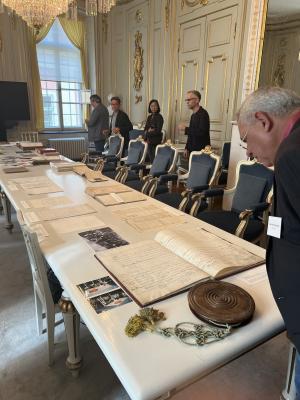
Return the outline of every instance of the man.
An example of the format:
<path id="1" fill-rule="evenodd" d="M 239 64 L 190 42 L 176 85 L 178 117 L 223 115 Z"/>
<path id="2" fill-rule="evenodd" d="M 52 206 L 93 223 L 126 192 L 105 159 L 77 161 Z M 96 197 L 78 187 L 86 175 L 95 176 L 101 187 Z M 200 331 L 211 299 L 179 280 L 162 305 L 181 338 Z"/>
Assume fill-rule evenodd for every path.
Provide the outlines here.
<path id="1" fill-rule="evenodd" d="M 184 153 L 184 156 L 187 158 L 192 151 L 199 151 L 203 149 L 206 145 L 210 145 L 210 123 L 209 116 L 206 110 L 200 106 L 201 96 L 200 91 L 192 90 L 187 92 L 185 100 L 189 109 L 193 112 L 191 116 L 190 123 L 189 127 L 185 127 L 185 134 L 188 135 L 187 141 Z"/>
<path id="2" fill-rule="evenodd" d="M 267 251 L 267 269 L 273 295 L 284 320 L 288 335 L 298 351 L 295 370 L 295 381 L 297 393 L 296 399 L 300 400 L 300 313 L 299 309 L 300 299 L 300 96 L 289 90 L 278 88 L 260 89 L 248 96 L 238 112 L 238 124 L 242 141 L 246 143 L 248 156 L 254 157 L 260 162 L 267 166 L 274 165 L 275 175 L 272 219 L 268 224 L 272 222 L 273 232 L 269 239 Z"/>
<path id="3" fill-rule="evenodd" d="M 88 139 L 90 142 L 94 140 L 96 151 L 102 153 L 104 150 L 105 141 L 108 135 L 109 131 L 108 132 L 109 124 L 109 116 L 107 108 L 103 105 L 99 96 L 95 94 L 90 97 L 91 106 L 94 107 L 89 120 L 85 120 L 88 128 Z"/>
<path id="4" fill-rule="evenodd" d="M 121 101 L 119 97 L 115 96 L 111 98 L 111 105 L 113 113 L 110 119 L 110 132 L 116 134 L 116 133 L 120 133 L 124 138 L 124 143 L 123 152 L 128 149 L 129 139 L 129 133 L 133 128 L 133 126 L 128 116 L 125 112 L 120 109 L 121 105 Z"/>

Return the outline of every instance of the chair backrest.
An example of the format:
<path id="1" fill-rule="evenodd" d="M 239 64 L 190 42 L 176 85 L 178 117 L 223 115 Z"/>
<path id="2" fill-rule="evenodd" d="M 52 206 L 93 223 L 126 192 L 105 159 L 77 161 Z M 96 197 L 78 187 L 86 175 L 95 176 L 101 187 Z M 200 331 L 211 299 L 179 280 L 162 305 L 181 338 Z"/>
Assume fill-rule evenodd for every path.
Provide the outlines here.
<path id="1" fill-rule="evenodd" d="M 128 153 L 127 158 L 125 162 L 126 165 L 139 164 L 143 163 L 145 160 L 147 152 L 147 147 L 148 147 L 147 143 L 142 140 L 142 138 L 139 138 L 134 140 L 130 140 L 128 148 Z"/>
<path id="2" fill-rule="evenodd" d="M 237 166 L 237 174 L 236 172 L 237 179 L 234 196 L 233 197 L 232 206 L 231 210 L 239 213 L 244 210 L 248 209 L 257 204 L 266 201 L 269 194 L 272 189 L 274 175 L 274 171 L 255 161 L 240 161 Z"/>
<path id="3" fill-rule="evenodd" d="M 190 154 L 189 163 L 189 168 L 188 177 L 186 183 L 186 187 L 190 189 L 199 186 L 206 185 L 210 185 L 214 182 L 217 172 L 219 168 L 220 161 L 220 157 L 216 155 L 212 152 L 204 149 L 200 151 L 195 151 Z"/>
<path id="4" fill-rule="evenodd" d="M 162 138 L 161 142 L 162 144 L 165 143 L 166 139 L 166 130 L 164 129 L 162 129 Z"/>
<path id="5" fill-rule="evenodd" d="M 108 140 L 108 150 L 106 155 L 109 156 L 113 156 L 120 157 L 122 153 L 123 149 L 124 142 L 124 138 L 121 135 L 117 134 L 113 134 L 115 135 L 111 135 Z"/>
<path id="6" fill-rule="evenodd" d="M 129 140 L 134 140 L 136 139 L 140 137 L 138 136 L 142 136 L 144 140 L 145 136 L 145 134 L 144 130 L 134 129 L 130 131 L 129 132 Z"/>
<path id="7" fill-rule="evenodd" d="M 33 279 L 34 289 L 38 293 L 39 297 L 44 303 L 47 308 L 52 307 L 54 308 L 54 304 L 49 285 L 46 269 L 47 268 L 45 260 L 41 252 L 37 236 L 37 234 L 24 224 L 21 227 L 23 234 L 31 268 L 32 275 Z"/>
<path id="8" fill-rule="evenodd" d="M 177 160 L 178 156 L 178 150 L 169 143 L 165 143 L 157 146 L 156 148 L 155 157 L 151 166 L 149 174 L 155 176 L 156 174 L 171 173 L 175 170 Z"/>
<path id="9" fill-rule="evenodd" d="M 231 142 L 224 142 L 223 147 L 221 161 L 221 165 L 223 170 L 228 170 L 230 157 Z"/>
<path id="10" fill-rule="evenodd" d="M 39 132 L 21 132 L 21 141 L 33 142 L 35 143 L 39 142 L 38 133 Z"/>

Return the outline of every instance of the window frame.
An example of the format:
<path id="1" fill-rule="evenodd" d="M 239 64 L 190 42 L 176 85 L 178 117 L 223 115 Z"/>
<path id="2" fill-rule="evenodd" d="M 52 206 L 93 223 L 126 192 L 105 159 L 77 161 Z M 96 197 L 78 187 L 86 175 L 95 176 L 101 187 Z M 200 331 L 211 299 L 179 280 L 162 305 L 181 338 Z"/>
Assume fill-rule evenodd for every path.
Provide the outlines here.
<path id="1" fill-rule="evenodd" d="M 58 100 L 57 102 L 59 115 L 58 116 L 60 126 L 56 127 L 44 127 L 42 132 L 46 133 L 57 132 L 70 132 L 75 131 L 82 132 L 86 132 L 86 128 L 85 128 L 83 119 L 84 115 L 83 109 L 84 105 L 83 103 L 70 103 L 72 102 L 67 103 L 62 101 L 62 90 L 67 90 L 71 91 L 80 92 L 83 90 L 83 86 L 82 82 L 64 82 L 51 80 L 41 80 L 41 85 L 43 81 L 44 82 L 55 82 L 57 86 L 57 96 Z M 81 113 L 82 119 L 82 125 L 74 127 L 65 127 L 63 120 L 63 104 L 73 104 L 80 105 L 82 109 Z M 62 83 L 73 83 L 80 86 L 79 90 L 73 89 L 68 89 L 62 88 Z M 44 99 L 43 101 L 43 108 L 44 116 L 45 118 L 44 105 Z"/>

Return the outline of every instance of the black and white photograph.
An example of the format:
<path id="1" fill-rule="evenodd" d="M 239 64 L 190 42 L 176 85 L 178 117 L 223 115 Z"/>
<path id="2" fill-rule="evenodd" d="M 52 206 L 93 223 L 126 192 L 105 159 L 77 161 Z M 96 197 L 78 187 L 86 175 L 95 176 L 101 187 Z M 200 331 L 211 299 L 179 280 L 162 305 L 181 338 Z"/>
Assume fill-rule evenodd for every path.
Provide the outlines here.
<path id="1" fill-rule="evenodd" d="M 128 242 L 123 239 L 114 231 L 108 227 L 103 228 L 98 229 L 81 232 L 79 234 L 93 250 L 97 251 L 101 251 L 122 246 L 129 244 Z"/>
<path id="2" fill-rule="evenodd" d="M 112 279 L 110 276 L 106 276 L 98 279 L 93 280 L 77 285 L 79 289 L 87 298 L 91 298 L 116 289 L 119 287 Z"/>
<path id="3" fill-rule="evenodd" d="M 132 301 L 128 295 L 120 288 L 119 289 L 94 297 L 89 300 L 92 306 L 96 312 L 98 314 L 104 311 L 108 311 L 109 310 L 120 306 L 128 303 Z"/>

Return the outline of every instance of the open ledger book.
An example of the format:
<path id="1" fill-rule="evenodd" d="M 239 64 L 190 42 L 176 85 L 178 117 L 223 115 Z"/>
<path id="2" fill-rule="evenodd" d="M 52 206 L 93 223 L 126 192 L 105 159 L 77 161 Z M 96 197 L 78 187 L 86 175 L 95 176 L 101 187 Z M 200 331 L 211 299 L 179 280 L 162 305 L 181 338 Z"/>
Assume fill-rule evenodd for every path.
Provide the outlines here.
<path id="1" fill-rule="evenodd" d="M 197 229 L 189 232 L 181 230 L 165 230 L 158 232 L 154 240 L 148 240 L 94 254 L 108 271 L 140 306 L 145 306 L 166 298 L 187 289 L 200 281 L 212 278 L 221 278 L 264 263 L 264 259 L 233 243 L 219 237 L 203 229 Z"/>

